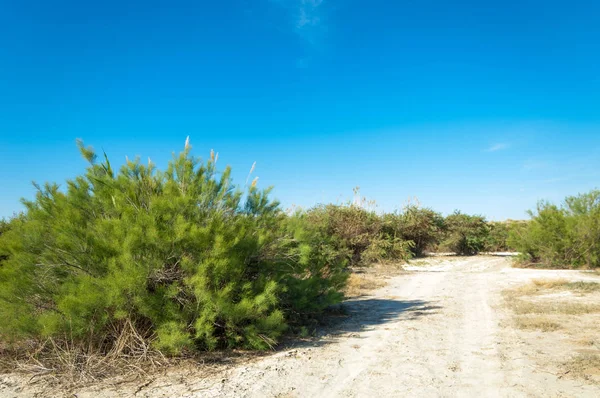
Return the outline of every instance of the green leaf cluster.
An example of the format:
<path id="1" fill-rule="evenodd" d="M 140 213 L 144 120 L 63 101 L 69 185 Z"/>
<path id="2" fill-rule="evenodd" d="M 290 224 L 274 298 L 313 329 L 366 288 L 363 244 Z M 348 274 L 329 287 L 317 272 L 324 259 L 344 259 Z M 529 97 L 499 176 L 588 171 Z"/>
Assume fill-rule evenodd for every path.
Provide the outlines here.
<path id="1" fill-rule="evenodd" d="M 457 211 L 445 218 L 446 236 L 444 245 L 454 252 L 461 255 L 474 255 L 485 249 L 489 233 L 489 227 L 484 217 L 476 215 L 469 215 Z"/>
<path id="2" fill-rule="evenodd" d="M 524 261 L 542 264 L 546 266 L 565 268 L 600 268 L 600 191 L 594 190 L 580 195 L 567 197 L 560 206 L 544 201 L 538 203 L 536 210 L 530 212 L 531 220 L 526 227 L 513 231 L 509 237 L 510 241 L 524 257 Z"/>
<path id="3" fill-rule="evenodd" d="M 392 228 L 386 218 L 357 205 L 336 205 L 330 204 L 316 207 L 305 212 L 303 216 L 307 224 L 317 231 L 321 236 L 326 237 L 330 245 L 334 247 L 339 256 L 347 258 L 350 265 L 366 266 L 376 262 L 403 260 L 409 259 L 412 255 L 413 242 L 405 239 Z"/>

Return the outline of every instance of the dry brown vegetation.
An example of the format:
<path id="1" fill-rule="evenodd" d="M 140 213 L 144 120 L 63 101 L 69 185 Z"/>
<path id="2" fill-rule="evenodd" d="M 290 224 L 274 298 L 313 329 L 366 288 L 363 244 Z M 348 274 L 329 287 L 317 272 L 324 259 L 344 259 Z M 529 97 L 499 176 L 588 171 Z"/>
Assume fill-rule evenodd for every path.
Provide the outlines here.
<path id="1" fill-rule="evenodd" d="M 107 353 L 102 352 L 96 346 L 84 346 L 67 339 L 61 340 L 50 338 L 42 342 L 32 340 L 24 344 L 1 347 L 0 352 L 0 372 L 15 370 L 30 375 L 32 380 L 41 377 L 49 384 L 58 383 L 64 387 L 72 386 L 82 383 L 99 380 L 113 375 L 142 375 L 159 368 L 172 361 L 153 348 L 136 330 L 131 323 L 125 322 L 116 332 L 115 343 Z"/>
<path id="2" fill-rule="evenodd" d="M 235 350 L 205 352 L 199 355 L 194 353 L 184 357 L 166 357 L 158 351 L 146 346 L 145 352 L 135 351 L 144 347 L 135 342 L 135 335 L 123 340 L 124 348 L 121 352 L 113 352 L 109 355 L 85 350 L 80 346 L 69 347 L 67 343 L 48 340 L 41 346 L 32 346 L 28 354 L 22 349 L 17 350 L 0 346 L 0 377 L 0 396 L 3 396 L 1 387 L 17 387 L 14 391 L 19 392 L 23 390 L 36 391 L 35 396 L 77 396 L 67 391 L 75 391 L 83 386 L 112 386 L 139 381 L 142 387 L 151 381 L 157 374 L 164 374 L 170 370 L 182 371 L 187 370 L 196 372 L 203 377 L 207 377 L 224 369 L 244 364 L 268 354 L 261 351 Z"/>
<path id="3" fill-rule="evenodd" d="M 366 295 L 372 291 L 382 287 L 386 285 L 386 282 L 378 278 L 374 274 L 368 273 L 352 273 L 347 280 L 347 284 L 345 290 L 345 295 L 348 297 L 356 297 Z"/>
<path id="4" fill-rule="evenodd" d="M 535 279 L 530 284 L 522 286 L 511 291 L 513 296 L 518 294 L 519 296 L 546 293 L 550 290 L 566 290 L 578 293 L 600 291 L 600 283 L 594 282 L 578 281 L 572 282 L 565 279 Z"/>
<path id="5" fill-rule="evenodd" d="M 516 326 L 520 329 L 529 330 L 540 330 L 545 332 L 559 330 L 557 329 L 563 328 L 561 324 L 553 321 L 547 317 L 543 316 L 534 316 L 532 317 L 523 316 L 515 318 L 515 322 Z"/>
<path id="6" fill-rule="evenodd" d="M 565 360 L 562 364 L 562 374 L 584 379 L 591 382 L 600 383 L 600 341 L 598 337 L 600 330 L 600 282 L 572 281 L 564 279 L 540 279 L 519 287 L 504 292 L 504 297 L 509 307 L 513 311 L 515 327 L 525 331 L 536 331 L 563 333 L 568 339 L 571 348 L 564 353 L 565 357 L 572 354 L 570 359 Z"/>
<path id="7" fill-rule="evenodd" d="M 581 354 L 575 357 L 563 365 L 572 376 L 600 384 L 600 354 L 593 354 L 587 353 L 585 354 Z"/>

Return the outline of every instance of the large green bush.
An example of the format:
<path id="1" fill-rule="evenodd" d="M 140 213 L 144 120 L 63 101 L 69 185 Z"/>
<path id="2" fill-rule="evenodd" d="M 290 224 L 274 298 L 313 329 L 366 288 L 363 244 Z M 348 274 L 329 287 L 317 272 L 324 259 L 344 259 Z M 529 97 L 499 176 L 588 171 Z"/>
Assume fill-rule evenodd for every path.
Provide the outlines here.
<path id="1" fill-rule="evenodd" d="M 536 210 L 530 212 L 531 220 L 525 227 L 512 232 L 509 241 L 522 253 L 524 261 L 542 264 L 546 266 L 555 267 L 577 268 L 581 267 L 592 268 L 600 267 L 600 191 L 595 190 L 588 193 L 568 197 L 561 206 L 546 202 L 540 202 Z"/>
<path id="2" fill-rule="evenodd" d="M 184 350 L 242 347 L 262 349 L 273 345 L 289 325 L 319 312 L 342 299 L 341 290 L 345 281 L 344 262 L 320 232 L 298 218 L 287 218 L 267 193 L 252 184 L 244 193 L 232 184 L 229 168 L 219 173 L 214 156 L 204 163 L 191 156 L 189 146 L 171 161 L 165 171 L 157 170 L 154 164 L 129 161 L 116 173 L 106 157 L 99 163 L 92 149 L 79 144 L 81 152 L 90 163 L 86 173 L 68 182 L 64 190 L 54 183 L 40 186 L 34 201 L 25 201 L 26 213 L 11 223 L 11 228 L 0 235 L 0 255 L 7 256 L 0 269 L 0 338 L 15 340 L 51 337 L 64 338 L 110 351 L 124 329 L 131 329 L 165 353 L 176 354 Z"/>

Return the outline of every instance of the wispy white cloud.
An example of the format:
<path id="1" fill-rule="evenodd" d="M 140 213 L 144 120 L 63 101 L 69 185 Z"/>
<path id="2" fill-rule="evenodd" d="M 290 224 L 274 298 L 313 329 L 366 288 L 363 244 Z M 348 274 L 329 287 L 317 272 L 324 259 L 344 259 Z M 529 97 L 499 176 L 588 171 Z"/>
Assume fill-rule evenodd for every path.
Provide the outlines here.
<path id="1" fill-rule="evenodd" d="M 324 21 L 324 10 L 323 6 L 324 0 L 269 0 L 287 10 L 290 20 L 290 24 L 296 33 L 305 40 L 312 44 L 316 43 L 318 37 L 325 28 Z"/>
<path id="2" fill-rule="evenodd" d="M 312 27 L 317 25 L 321 22 L 320 9 L 319 9 L 323 2 L 323 0 L 300 0 L 299 3 L 298 14 L 296 24 L 297 29 L 303 29 L 308 27 Z"/>
<path id="3" fill-rule="evenodd" d="M 486 151 L 489 152 L 495 152 L 508 149 L 510 146 L 509 144 L 505 143 L 498 143 L 489 147 Z"/>

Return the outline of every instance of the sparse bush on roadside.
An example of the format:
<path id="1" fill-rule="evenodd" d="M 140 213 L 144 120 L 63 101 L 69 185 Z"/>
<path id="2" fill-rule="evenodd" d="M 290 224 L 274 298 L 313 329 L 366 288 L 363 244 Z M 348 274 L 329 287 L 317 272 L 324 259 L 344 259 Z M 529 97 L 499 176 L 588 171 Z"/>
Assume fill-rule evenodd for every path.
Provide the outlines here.
<path id="1" fill-rule="evenodd" d="M 410 258 L 412 243 L 405 240 L 384 227 L 384 220 L 377 214 L 354 204 L 338 205 L 331 205 L 318 206 L 307 211 L 304 215 L 305 221 L 320 231 L 322 235 L 330 237 L 332 244 L 340 254 L 347 257 L 350 265 L 364 266 L 375 262 L 403 260 Z"/>
<path id="2" fill-rule="evenodd" d="M 510 226 L 507 222 L 488 222 L 488 234 L 484 250 L 488 252 L 495 252 L 508 251 L 509 249 L 507 242 L 509 236 Z"/>
<path id="3" fill-rule="evenodd" d="M 546 202 L 540 202 L 536 210 L 530 212 L 531 221 L 523 228 L 512 231 L 509 240 L 510 244 L 522 253 L 521 261 L 525 263 L 538 264 L 550 267 L 561 268 L 600 268 L 600 191 L 595 190 L 588 193 L 566 198 L 563 204 L 559 206 Z"/>
<path id="4" fill-rule="evenodd" d="M 401 213 L 385 214 L 383 217 L 383 227 L 388 235 L 397 237 L 403 240 L 412 242 L 411 251 L 416 258 L 424 255 L 426 250 L 433 249 L 441 240 L 445 230 L 445 225 L 443 216 L 429 208 L 424 208 L 414 205 L 410 205 L 405 207 Z"/>
<path id="5" fill-rule="evenodd" d="M 68 182 L 64 190 L 54 183 L 39 186 L 35 200 L 24 202 L 27 212 L 0 235 L 0 253 L 7 256 L 0 269 L 0 339 L 6 342 L 50 338 L 97 349 L 105 353 L 118 349 L 118 341 L 125 332 L 138 336 L 164 353 L 178 354 L 184 351 L 233 347 L 263 349 L 273 346 L 289 325 L 319 313 L 326 307 L 341 300 L 346 277 L 345 262 L 330 243 L 331 239 L 299 218 L 288 218 L 281 212 L 277 202 L 270 199 L 268 190 L 259 190 L 254 183 L 244 192 L 232 184 L 229 168 L 218 172 L 214 153 L 206 163 L 191 156 L 187 142 L 185 150 L 171 161 L 166 171 L 157 170 L 154 164 L 143 165 L 139 160 L 129 161 L 117 172 L 106 157 L 99 163 L 93 150 L 80 144 L 80 150 L 90 164 L 86 173 Z"/>
<path id="6" fill-rule="evenodd" d="M 362 263 L 362 255 L 376 237 L 379 236 L 381 229 L 381 221 L 378 215 L 375 213 L 354 205 L 329 205 L 316 207 L 308 211 L 307 220 L 308 222 L 318 226 L 326 234 L 333 238 L 339 250 L 348 253 L 351 261 L 354 265 Z"/>
<path id="7" fill-rule="evenodd" d="M 517 250 L 514 244 L 511 240 L 510 237 L 512 233 L 517 233 L 527 227 L 527 221 L 520 221 L 508 220 L 501 222 L 488 222 L 489 231 L 485 246 L 484 251 L 489 252 L 512 252 Z"/>
<path id="8" fill-rule="evenodd" d="M 450 249 L 451 251 L 461 255 L 473 255 L 477 254 L 485 249 L 487 240 L 489 235 L 489 227 L 484 217 L 476 215 L 468 215 L 457 211 L 445 218 L 446 231 L 446 237 L 442 243 L 442 247 Z"/>
<path id="9" fill-rule="evenodd" d="M 381 234 L 373 239 L 372 239 L 368 247 L 361 255 L 361 260 L 363 264 L 369 264 L 390 261 L 406 261 L 412 257 L 413 242 L 404 240 L 401 238 L 383 234 Z"/>

